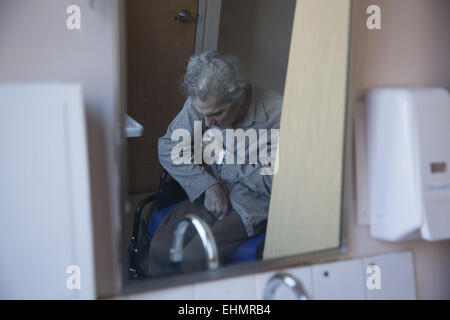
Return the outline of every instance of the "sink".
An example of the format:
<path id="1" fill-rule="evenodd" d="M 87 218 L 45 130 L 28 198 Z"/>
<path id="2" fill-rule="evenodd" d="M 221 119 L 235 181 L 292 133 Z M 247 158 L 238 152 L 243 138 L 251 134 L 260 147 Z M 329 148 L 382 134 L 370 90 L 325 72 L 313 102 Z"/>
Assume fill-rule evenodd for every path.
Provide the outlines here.
<path id="1" fill-rule="evenodd" d="M 128 115 L 126 115 L 125 126 L 125 134 L 127 138 L 139 137 L 143 136 L 144 127 Z"/>

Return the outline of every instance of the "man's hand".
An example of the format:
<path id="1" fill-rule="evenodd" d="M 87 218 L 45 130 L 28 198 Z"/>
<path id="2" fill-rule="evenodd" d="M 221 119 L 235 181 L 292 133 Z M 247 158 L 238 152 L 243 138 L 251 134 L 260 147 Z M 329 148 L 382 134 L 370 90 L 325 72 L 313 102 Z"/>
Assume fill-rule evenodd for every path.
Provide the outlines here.
<path id="1" fill-rule="evenodd" d="M 208 188 L 205 192 L 205 198 L 204 205 L 207 210 L 215 215 L 219 220 L 223 218 L 228 213 L 229 209 L 229 202 L 228 195 L 225 191 L 220 184 L 216 184 Z"/>

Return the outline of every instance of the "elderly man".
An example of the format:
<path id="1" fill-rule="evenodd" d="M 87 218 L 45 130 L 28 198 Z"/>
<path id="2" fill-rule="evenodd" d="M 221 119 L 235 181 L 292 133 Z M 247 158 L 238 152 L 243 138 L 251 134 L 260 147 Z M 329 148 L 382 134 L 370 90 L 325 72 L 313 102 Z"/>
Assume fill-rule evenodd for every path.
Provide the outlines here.
<path id="1" fill-rule="evenodd" d="M 251 237 L 265 231 L 268 213 L 272 180 L 272 175 L 261 174 L 261 170 L 264 165 L 261 161 L 251 163 L 231 162 L 206 164 L 196 162 L 174 163 L 174 149 L 180 142 L 173 136 L 177 130 L 182 129 L 194 136 L 195 124 L 201 123 L 202 135 L 208 127 L 224 133 L 230 129 L 254 130 L 267 129 L 279 129 L 282 101 L 282 97 L 275 92 L 251 85 L 245 78 L 235 57 L 212 51 L 193 56 L 189 62 L 182 86 L 188 97 L 181 111 L 171 123 L 165 135 L 159 139 L 158 149 L 160 163 L 185 190 L 189 198 L 170 211 L 161 223 L 150 246 L 150 273 L 155 277 L 173 273 L 169 256 L 170 248 L 174 231 L 179 221 L 188 213 L 194 213 L 205 221 L 210 227 L 216 241 L 222 265 L 230 262 L 238 246 Z M 185 235 L 185 244 L 181 266 L 184 273 L 202 270 L 206 265 L 206 257 L 199 238 L 192 229 Z M 245 143 L 245 156 L 249 155 L 250 143 Z M 229 153 L 235 151 L 225 150 Z"/>

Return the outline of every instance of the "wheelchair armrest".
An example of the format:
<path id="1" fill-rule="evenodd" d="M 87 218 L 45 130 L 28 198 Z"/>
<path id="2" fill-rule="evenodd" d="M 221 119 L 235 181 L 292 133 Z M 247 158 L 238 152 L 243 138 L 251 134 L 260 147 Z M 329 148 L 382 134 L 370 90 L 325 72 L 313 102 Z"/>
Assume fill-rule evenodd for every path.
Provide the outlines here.
<path id="1" fill-rule="evenodd" d="M 158 199 L 161 193 L 157 193 L 147 197 L 140 201 L 136 207 L 134 220 L 133 231 L 128 251 L 129 253 L 129 268 L 128 270 L 130 279 L 137 279 L 137 274 L 138 254 L 139 256 L 138 247 L 139 235 L 142 212 L 146 205 Z"/>
<path id="2" fill-rule="evenodd" d="M 142 212 L 145 206 L 152 202 L 156 200 L 161 196 L 161 192 L 159 192 L 155 194 L 147 197 L 140 201 L 136 207 L 135 212 L 134 223 L 133 228 L 132 239 L 133 241 L 134 239 L 137 244 L 139 233 L 139 229 Z"/>

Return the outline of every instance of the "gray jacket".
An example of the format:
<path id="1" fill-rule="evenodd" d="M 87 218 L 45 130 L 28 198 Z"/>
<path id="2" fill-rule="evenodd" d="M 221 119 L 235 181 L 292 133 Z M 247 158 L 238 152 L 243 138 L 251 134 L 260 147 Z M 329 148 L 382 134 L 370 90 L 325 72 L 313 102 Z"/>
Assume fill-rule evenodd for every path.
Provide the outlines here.
<path id="1" fill-rule="evenodd" d="M 247 232 L 248 236 L 255 236 L 253 227 L 267 219 L 273 175 L 262 175 L 261 170 L 265 165 L 261 163 L 259 157 L 257 163 L 249 164 L 248 158 L 249 144 L 246 142 L 245 151 L 247 156 L 245 164 L 236 164 L 236 158 L 234 164 L 225 163 L 221 165 L 215 163 L 210 165 L 204 164 L 195 164 L 193 160 L 190 164 L 174 164 L 172 160 L 172 150 L 180 141 L 172 141 L 172 133 L 177 129 L 185 129 L 194 137 L 194 121 L 203 121 L 202 132 L 206 129 L 202 115 L 196 111 L 189 97 L 182 109 L 169 126 L 165 135 L 159 139 L 158 150 L 160 163 L 177 181 L 185 190 L 191 202 L 200 200 L 206 190 L 214 184 L 220 183 L 227 188 L 232 208 L 240 215 Z M 282 97 L 273 91 L 264 89 L 256 85 L 252 90 L 252 100 L 246 116 L 234 127 L 246 130 L 252 128 L 259 132 L 259 129 L 279 129 L 282 103 Z M 268 139 L 268 150 L 270 154 L 270 139 Z M 226 139 L 224 139 L 224 150 L 226 146 Z M 223 132 L 225 138 L 225 130 L 219 130 Z"/>

